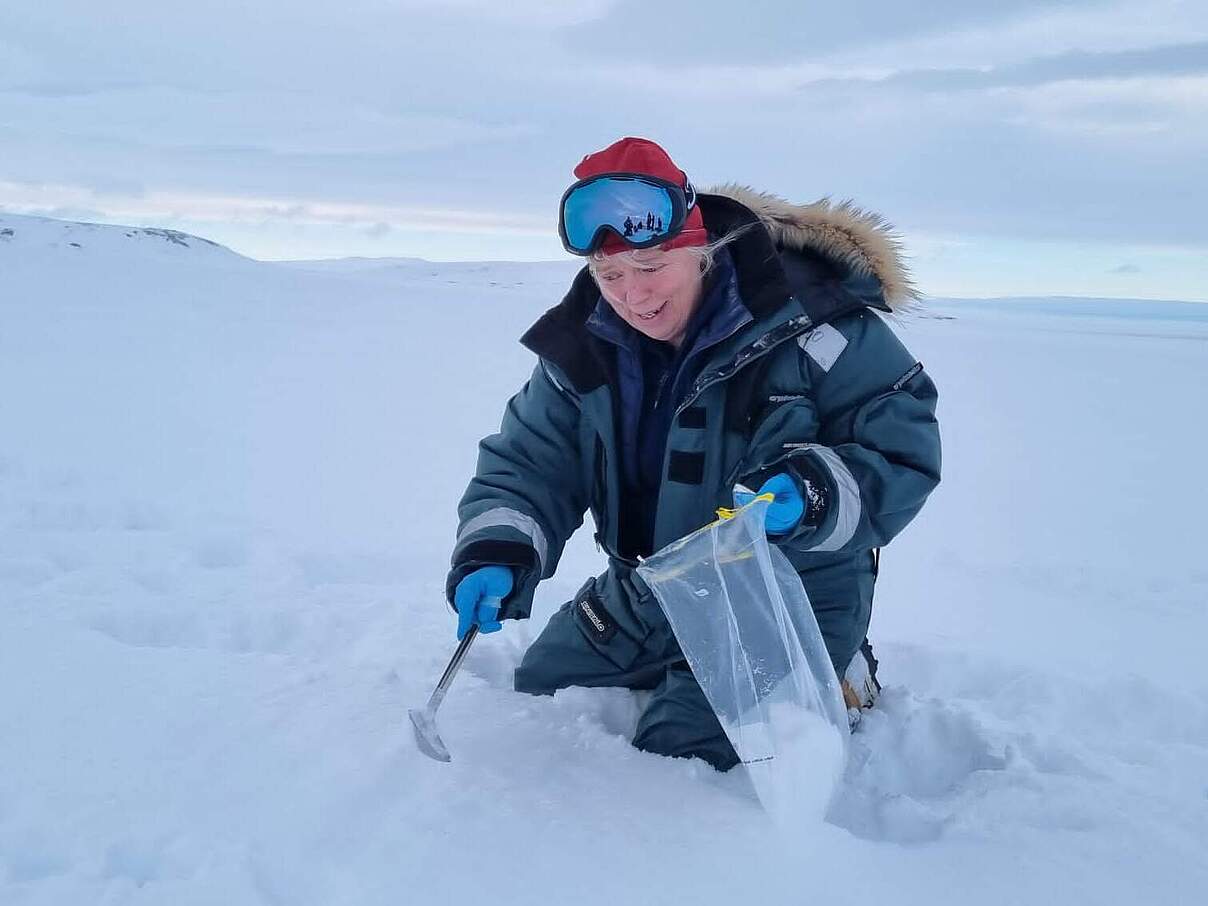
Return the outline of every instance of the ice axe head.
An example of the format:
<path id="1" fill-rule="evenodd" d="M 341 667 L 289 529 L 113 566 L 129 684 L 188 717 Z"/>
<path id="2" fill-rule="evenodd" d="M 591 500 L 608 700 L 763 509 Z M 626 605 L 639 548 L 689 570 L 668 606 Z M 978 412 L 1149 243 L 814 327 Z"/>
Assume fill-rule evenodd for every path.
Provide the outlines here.
<path id="1" fill-rule="evenodd" d="M 423 753 L 440 762 L 451 762 L 451 756 L 440 737 L 435 720 L 436 713 L 469 648 L 479 633 L 479 626 L 474 624 L 462 639 L 424 709 L 410 709 L 408 713 L 414 728 L 415 735 L 418 746 Z"/>
<path id="2" fill-rule="evenodd" d="M 439 735 L 435 720 L 435 713 L 427 709 L 422 710 L 412 709 L 407 712 L 412 722 L 418 747 L 423 753 L 440 762 L 451 762 L 451 756 Z"/>

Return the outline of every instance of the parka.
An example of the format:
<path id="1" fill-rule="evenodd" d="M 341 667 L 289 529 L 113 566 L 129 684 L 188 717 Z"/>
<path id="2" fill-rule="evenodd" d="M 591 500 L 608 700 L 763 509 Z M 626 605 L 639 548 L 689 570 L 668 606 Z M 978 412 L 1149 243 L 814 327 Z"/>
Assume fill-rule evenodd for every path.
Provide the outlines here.
<path id="1" fill-rule="evenodd" d="M 919 302 L 891 233 L 879 218 L 846 204 L 797 205 L 740 186 L 726 185 L 697 195 L 711 237 L 739 233 L 729 246 L 739 307 L 730 331 L 712 347 L 671 419 L 654 517 L 655 550 L 714 520 L 716 508 L 731 505 L 737 483 L 756 490 L 765 476 L 787 470 L 810 495 L 809 518 L 775 540 L 801 576 L 834 666 L 840 673 L 866 637 L 879 550 L 913 520 L 940 479 L 941 454 L 934 382 L 885 321 Z M 509 565 L 515 576 L 514 592 L 503 603 L 502 618 L 527 618 L 537 582 L 554 574 L 566 542 L 591 512 L 596 542 L 609 564 L 551 619 L 574 625 L 590 647 L 624 675 L 635 663 L 682 658 L 657 605 L 635 574 L 618 535 L 626 502 L 619 473 L 621 408 L 617 350 L 590 328 L 601 294 L 585 266 L 561 302 L 541 317 L 521 338 L 538 359 L 528 381 L 507 404 L 499 431 L 481 440 L 477 468 L 459 504 L 459 528 L 447 582 L 449 602 L 460 579 L 481 565 Z M 516 687 L 538 692 L 580 683 L 536 644 L 517 671 Z"/>

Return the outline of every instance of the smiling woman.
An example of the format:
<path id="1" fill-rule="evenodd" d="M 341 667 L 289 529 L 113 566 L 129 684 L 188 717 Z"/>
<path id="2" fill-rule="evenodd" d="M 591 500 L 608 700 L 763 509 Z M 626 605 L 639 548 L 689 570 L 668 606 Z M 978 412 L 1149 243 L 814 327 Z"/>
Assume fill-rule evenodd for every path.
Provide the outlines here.
<path id="1" fill-rule="evenodd" d="M 522 342 L 539 357 L 531 379 L 507 405 L 500 432 L 481 441 L 478 468 L 459 506 L 460 526 L 446 588 L 460 633 L 498 631 L 503 619 L 528 617 L 536 583 L 553 575 L 564 546 L 590 508 L 608 567 L 552 616 L 514 674 L 517 690 L 545 695 L 570 686 L 619 686 L 653 691 L 635 730 L 634 746 L 664 755 L 701 757 L 723 771 L 739 760 L 650 591 L 634 570 L 640 560 L 713 520 L 716 508 L 749 498 L 751 487 L 773 495 L 764 527 L 801 577 L 854 721 L 876 698 L 875 662 L 866 638 L 877 562 L 874 551 L 906 527 L 939 481 L 940 454 L 935 389 L 929 377 L 872 309 L 891 310 L 915 299 L 895 247 L 874 218 L 850 207 L 800 206 L 735 188 L 700 194 L 662 148 L 646 139 L 627 138 L 583 159 L 561 203 L 559 233 L 566 249 L 588 260 L 565 298 L 526 333 Z"/>
<path id="2" fill-rule="evenodd" d="M 607 256 L 589 265 L 603 297 L 621 319 L 647 337 L 669 343 L 677 349 L 681 346 L 690 321 L 701 301 L 704 279 L 704 260 L 690 249 L 665 250 L 649 249 Z"/>

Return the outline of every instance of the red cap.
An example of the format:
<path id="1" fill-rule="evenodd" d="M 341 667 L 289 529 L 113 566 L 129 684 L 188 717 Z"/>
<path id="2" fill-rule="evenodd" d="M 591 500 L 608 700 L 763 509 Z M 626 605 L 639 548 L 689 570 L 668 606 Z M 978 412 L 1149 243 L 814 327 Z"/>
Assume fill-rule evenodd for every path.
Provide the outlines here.
<path id="1" fill-rule="evenodd" d="M 686 187 L 688 180 L 686 174 L 677 167 L 665 150 L 653 141 L 636 137 L 625 137 L 600 151 L 587 155 L 574 170 L 575 178 L 582 179 L 608 173 L 634 173 L 652 176 Z M 692 246 L 703 246 L 709 242 L 698 204 L 688 211 L 681 231 L 658 247 L 664 250 Z M 605 255 L 609 255 L 631 250 L 630 246 L 618 235 L 608 233 L 601 248 Z"/>

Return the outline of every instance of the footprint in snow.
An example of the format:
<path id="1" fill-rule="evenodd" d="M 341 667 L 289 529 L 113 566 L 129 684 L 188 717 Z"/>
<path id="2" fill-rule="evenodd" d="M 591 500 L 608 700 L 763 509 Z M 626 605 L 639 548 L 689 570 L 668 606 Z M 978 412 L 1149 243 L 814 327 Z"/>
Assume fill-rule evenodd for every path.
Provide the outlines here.
<path id="1" fill-rule="evenodd" d="M 962 704 L 922 698 L 890 685 L 854 734 L 846 772 L 828 818 L 832 823 L 868 840 L 914 843 L 932 841 L 951 832 L 994 826 L 995 821 L 1011 820 L 1020 825 L 1062 826 L 1078 831 L 1097 822 L 1098 816 L 1074 806 L 1086 796 L 1065 797 L 1063 803 L 1047 801 L 1049 791 L 1078 788 L 1094 779 L 1075 756 L 1057 751 Z"/>

